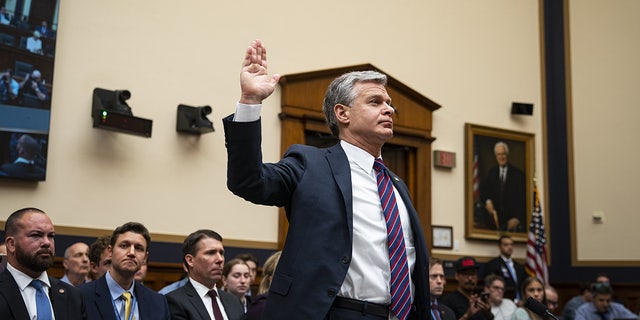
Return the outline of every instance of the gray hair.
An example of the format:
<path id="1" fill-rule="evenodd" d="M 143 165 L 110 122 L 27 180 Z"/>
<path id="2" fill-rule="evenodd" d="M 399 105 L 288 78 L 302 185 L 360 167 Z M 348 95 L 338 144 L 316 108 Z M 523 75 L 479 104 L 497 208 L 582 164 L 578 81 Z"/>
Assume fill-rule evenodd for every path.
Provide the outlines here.
<path id="1" fill-rule="evenodd" d="M 328 87 L 323 103 L 323 111 L 326 123 L 335 137 L 339 137 L 339 129 L 334 110 L 335 105 L 340 104 L 350 106 L 356 98 L 358 94 L 354 89 L 355 83 L 366 82 L 371 82 L 386 86 L 387 82 L 387 76 L 377 71 L 354 71 L 342 75 L 334 80 Z"/>
<path id="2" fill-rule="evenodd" d="M 502 141 L 498 141 L 494 146 L 494 153 L 496 153 L 496 149 L 500 146 L 503 146 L 507 155 L 509 154 L 509 149 L 508 145 L 504 142 Z"/>

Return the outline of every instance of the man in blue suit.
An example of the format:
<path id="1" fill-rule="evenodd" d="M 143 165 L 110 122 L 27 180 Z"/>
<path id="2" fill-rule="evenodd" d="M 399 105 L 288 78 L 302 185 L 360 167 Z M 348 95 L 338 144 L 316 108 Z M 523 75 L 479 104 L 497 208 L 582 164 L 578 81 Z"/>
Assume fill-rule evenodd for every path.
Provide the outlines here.
<path id="1" fill-rule="evenodd" d="M 148 255 L 148 245 L 150 241 L 150 236 L 146 227 L 140 223 L 128 222 L 114 230 L 107 250 L 111 259 L 111 265 L 107 273 L 97 280 L 87 283 L 80 287 L 85 299 L 89 319 L 118 320 L 143 319 L 170 319 L 169 309 L 165 297 L 133 280 L 135 275 L 145 261 Z"/>
<path id="2" fill-rule="evenodd" d="M 261 155 L 261 131 L 260 118 L 261 104 L 274 90 L 280 75 L 268 76 L 265 47 L 256 39 L 247 49 L 240 77 L 242 94 L 234 114 L 223 120 L 228 154 L 227 185 L 232 192 L 253 203 L 285 207 L 289 224 L 287 238 L 270 287 L 263 319 L 428 319 L 429 271 L 427 250 L 417 213 L 411 202 L 407 186 L 394 173 L 390 174 L 401 223 L 410 281 L 410 314 L 392 311 L 392 275 L 386 225 L 378 189 L 374 164 L 381 156 L 382 145 L 393 137 L 393 116 L 395 111 L 385 87 L 386 75 L 372 71 L 347 73 L 333 81 L 326 94 L 323 106 L 325 118 L 333 134 L 341 140 L 337 145 L 326 149 L 300 145 L 291 146 L 278 163 L 263 163 Z"/>

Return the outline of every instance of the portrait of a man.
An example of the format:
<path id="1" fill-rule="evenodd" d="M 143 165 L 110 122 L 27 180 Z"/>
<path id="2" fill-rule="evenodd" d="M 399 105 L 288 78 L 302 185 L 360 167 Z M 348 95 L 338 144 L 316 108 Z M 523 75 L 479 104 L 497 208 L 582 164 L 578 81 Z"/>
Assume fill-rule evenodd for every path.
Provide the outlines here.
<path id="1" fill-rule="evenodd" d="M 466 167 L 467 171 L 467 215 L 466 236 L 471 238 L 496 239 L 502 234 L 511 232 L 514 240 L 526 241 L 526 234 L 531 212 L 530 197 L 533 172 L 533 135 L 531 134 L 467 124 L 466 134 L 467 144 Z"/>
<path id="2" fill-rule="evenodd" d="M 509 163 L 509 146 L 503 141 L 499 141 L 493 146 L 496 161 L 496 165 L 491 168 L 480 187 L 481 199 L 483 205 L 486 212 L 485 220 L 490 220 L 485 224 L 488 229 L 513 232 L 525 232 L 526 224 L 526 205 L 525 174 L 520 168 Z"/>

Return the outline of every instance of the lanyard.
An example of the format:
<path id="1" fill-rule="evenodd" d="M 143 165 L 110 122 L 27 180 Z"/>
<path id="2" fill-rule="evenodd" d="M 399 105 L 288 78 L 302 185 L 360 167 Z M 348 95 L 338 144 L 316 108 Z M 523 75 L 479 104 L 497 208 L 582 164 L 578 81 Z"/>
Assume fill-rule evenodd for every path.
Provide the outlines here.
<path id="1" fill-rule="evenodd" d="M 133 320 L 134 315 L 137 308 L 137 306 L 136 299 L 134 294 L 131 294 L 131 309 L 129 317 L 129 318 L 125 320 Z M 120 299 L 120 297 L 117 299 L 112 301 L 113 306 L 117 316 L 118 320 L 122 320 L 120 313 L 117 308 L 116 305 L 115 301 L 119 299 Z M 126 302 L 122 298 L 122 308 L 124 314 L 124 312 Z"/>

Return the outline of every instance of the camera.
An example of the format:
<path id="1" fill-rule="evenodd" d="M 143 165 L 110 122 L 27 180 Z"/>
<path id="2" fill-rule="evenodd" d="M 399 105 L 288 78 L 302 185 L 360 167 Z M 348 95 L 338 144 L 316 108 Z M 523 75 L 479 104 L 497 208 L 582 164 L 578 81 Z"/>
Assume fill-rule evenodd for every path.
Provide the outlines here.
<path id="1" fill-rule="evenodd" d="M 488 301 L 489 295 L 489 293 L 487 292 L 482 292 L 480 295 L 480 299 L 485 302 Z"/>

